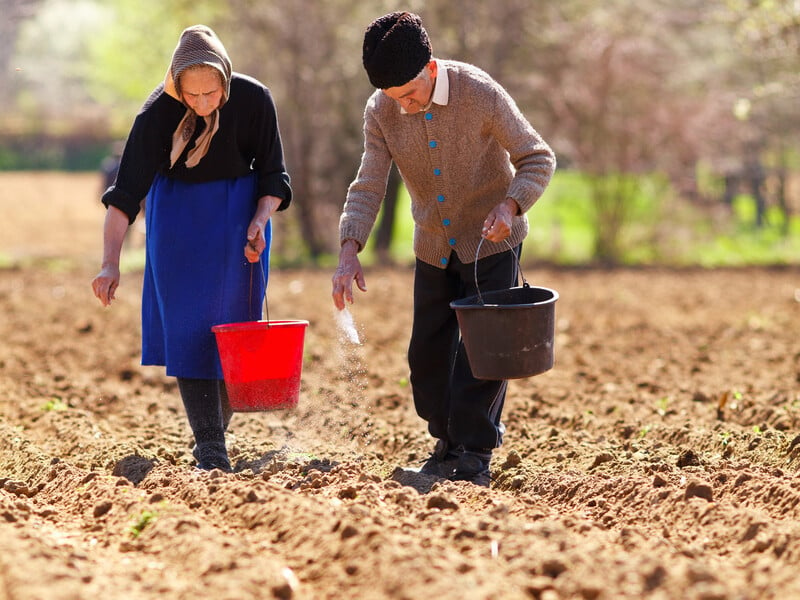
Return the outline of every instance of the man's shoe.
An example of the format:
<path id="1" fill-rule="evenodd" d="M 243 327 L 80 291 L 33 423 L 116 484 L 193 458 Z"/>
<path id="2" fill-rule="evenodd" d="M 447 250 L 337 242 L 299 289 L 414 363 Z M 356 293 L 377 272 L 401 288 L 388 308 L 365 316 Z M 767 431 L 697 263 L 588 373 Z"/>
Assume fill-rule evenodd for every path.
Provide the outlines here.
<path id="1" fill-rule="evenodd" d="M 489 488 L 491 480 L 490 463 L 492 454 L 491 451 L 481 450 L 476 451 L 472 450 L 465 450 L 458 455 L 452 475 L 448 478 L 453 481 L 468 481 L 476 485 Z"/>
<path id="2" fill-rule="evenodd" d="M 193 454 L 197 462 L 197 468 L 203 470 L 210 471 L 216 468 L 229 473 L 233 471 L 229 461 L 225 444 L 220 442 L 211 442 L 198 445 L 193 449 Z"/>
<path id="3" fill-rule="evenodd" d="M 444 478 L 449 478 L 455 471 L 455 466 L 459 456 L 459 451 L 444 440 L 438 440 L 431 455 L 422 466 L 418 470 L 418 472 L 426 475 Z"/>

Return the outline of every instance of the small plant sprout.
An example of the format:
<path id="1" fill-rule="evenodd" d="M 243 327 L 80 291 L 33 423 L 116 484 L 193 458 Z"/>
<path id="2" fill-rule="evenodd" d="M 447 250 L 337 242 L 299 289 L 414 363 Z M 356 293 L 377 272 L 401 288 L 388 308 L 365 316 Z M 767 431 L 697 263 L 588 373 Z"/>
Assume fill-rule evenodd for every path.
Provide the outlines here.
<path id="1" fill-rule="evenodd" d="M 657 412 L 660 416 L 664 416 L 667 414 L 669 402 L 669 397 L 661 397 L 657 402 Z"/>
<path id="2" fill-rule="evenodd" d="M 155 511 L 143 510 L 140 514 L 134 521 L 129 528 L 129 532 L 134 539 L 135 539 L 156 516 Z"/>
<path id="3" fill-rule="evenodd" d="M 719 434 L 721 444 L 723 447 L 727 447 L 731 440 L 732 436 L 731 432 L 727 431 L 724 431 Z"/>
<path id="4" fill-rule="evenodd" d="M 639 438 L 644 438 L 650 431 L 652 427 L 649 425 L 645 425 L 647 426 L 642 427 L 640 431 L 639 432 Z"/>
<path id="5" fill-rule="evenodd" d="M 46 412 L 57 411 L 64 411 L 68 409 L 68 405 L 64 401 L 56 397 L 54 397 L 49 400 L 42 406 L 42 410 Z"/>
<path id="6" fill-rule="evenodd" d="M 757 435 L 761 435 L 763 432 L 762 428 L 758 425 L 754 425 L 752 429 L 753 429 L 753 432 Z"/>

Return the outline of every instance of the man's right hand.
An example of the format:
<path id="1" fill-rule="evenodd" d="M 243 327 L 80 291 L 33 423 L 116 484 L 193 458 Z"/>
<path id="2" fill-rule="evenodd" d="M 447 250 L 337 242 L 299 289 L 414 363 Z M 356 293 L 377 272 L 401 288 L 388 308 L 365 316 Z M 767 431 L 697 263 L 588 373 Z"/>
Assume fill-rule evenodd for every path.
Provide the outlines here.
<path id="1" fill-rule="evenodd" d="M 347 304 L 352 304 L 354 300 L 352 284 L 354 280 L 361 291 L 367 291 L 363 270 L 357 255 L 359 246 L 355 240 L 346 240 L 342 245 L 339 257 L 339 263 L 332 279 L 332 298 L 337 310 L 343 310 Z"/>

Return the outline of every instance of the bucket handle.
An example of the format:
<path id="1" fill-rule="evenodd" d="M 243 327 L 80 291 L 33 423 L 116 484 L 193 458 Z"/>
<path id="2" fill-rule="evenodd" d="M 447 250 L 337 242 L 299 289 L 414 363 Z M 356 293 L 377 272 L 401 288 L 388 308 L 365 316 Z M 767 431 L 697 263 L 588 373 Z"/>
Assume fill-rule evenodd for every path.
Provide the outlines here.
<path id="1" fill-rule="evenodd" d="M 254 315 L 252 303 L 253 293 L 252 295 L 253 287 L 253 272 L 256 268 L 258 264 L 258 270 L 261 274 L 262 282 L 264 285 L 264 299 L 263 304 L 264 304 L 267 326 L 268 328 L 270 326 L 269 313 L 266 290 L 266 278 L 260 263 L 260 256 L 259 260 L 253 263 L 250 263 L 250 278 L 249 285 L 248 308 L 248 313 L 251 321 L 254 320 Z"/>
<path id="2" fill-rule="evenodd" d="M 478 282 L 478 258 L 482 244 L 486 238 L 482 237 L 481 238 L 476 250 L 476 254 L 474 264 L 474 276 L 478 299 L 480 304 L 484 304 Z M 529 284 L 525 278 L 521 268 L 520 262 L 516 252 L 506 239 L 503 241 L 510 251 L 516 263 L 517 271 L 523 282 L 523 287 L 528 288 Z"/>

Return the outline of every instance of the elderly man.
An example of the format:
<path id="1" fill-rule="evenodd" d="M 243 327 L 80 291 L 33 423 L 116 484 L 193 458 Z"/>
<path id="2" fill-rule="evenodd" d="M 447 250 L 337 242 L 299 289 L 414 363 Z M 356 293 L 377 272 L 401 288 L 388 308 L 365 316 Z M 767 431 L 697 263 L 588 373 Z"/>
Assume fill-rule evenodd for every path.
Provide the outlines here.
<path id="1" fill-rule="evenodd" d="M 364 248 L 385 194 L 387 178 L 392 161 L 396 163 L 411 197 L 415 225 L 414 250 L 416 259 L 413 298 L 413 322 L 408 357 L 415 409 L 436 441 L 433 452 L 419 470 L 430 475 L 489 487 L 491 452 L 502 443 L 504 427 L 500 421 L 508 382 L 480 380 L 473 377 L 450 302 L 476 293 L 475 264 L 481 292 L 508 288 L 517 281 L 517 258 L 529 228 L 525 214 L 543 193 L 555 169 L 554 153 L 524 117 L 509 94 L 485 72 L 470 64 L 433 58 L 428 36 L 417 14 L 398 11 L 378 18 L 366 29 L 363 46 L 363 64 L 370 81 L 377 89 L 367 101 L 364 116 L 364 151 L 357 176 L 349 188 L 340 221 L 341 248 L 338 267 L 332 279 L 334 303 L 340 310 L 353 301 L 353 281 L 364 292 L 367 288 L 358 253 Z"/>

